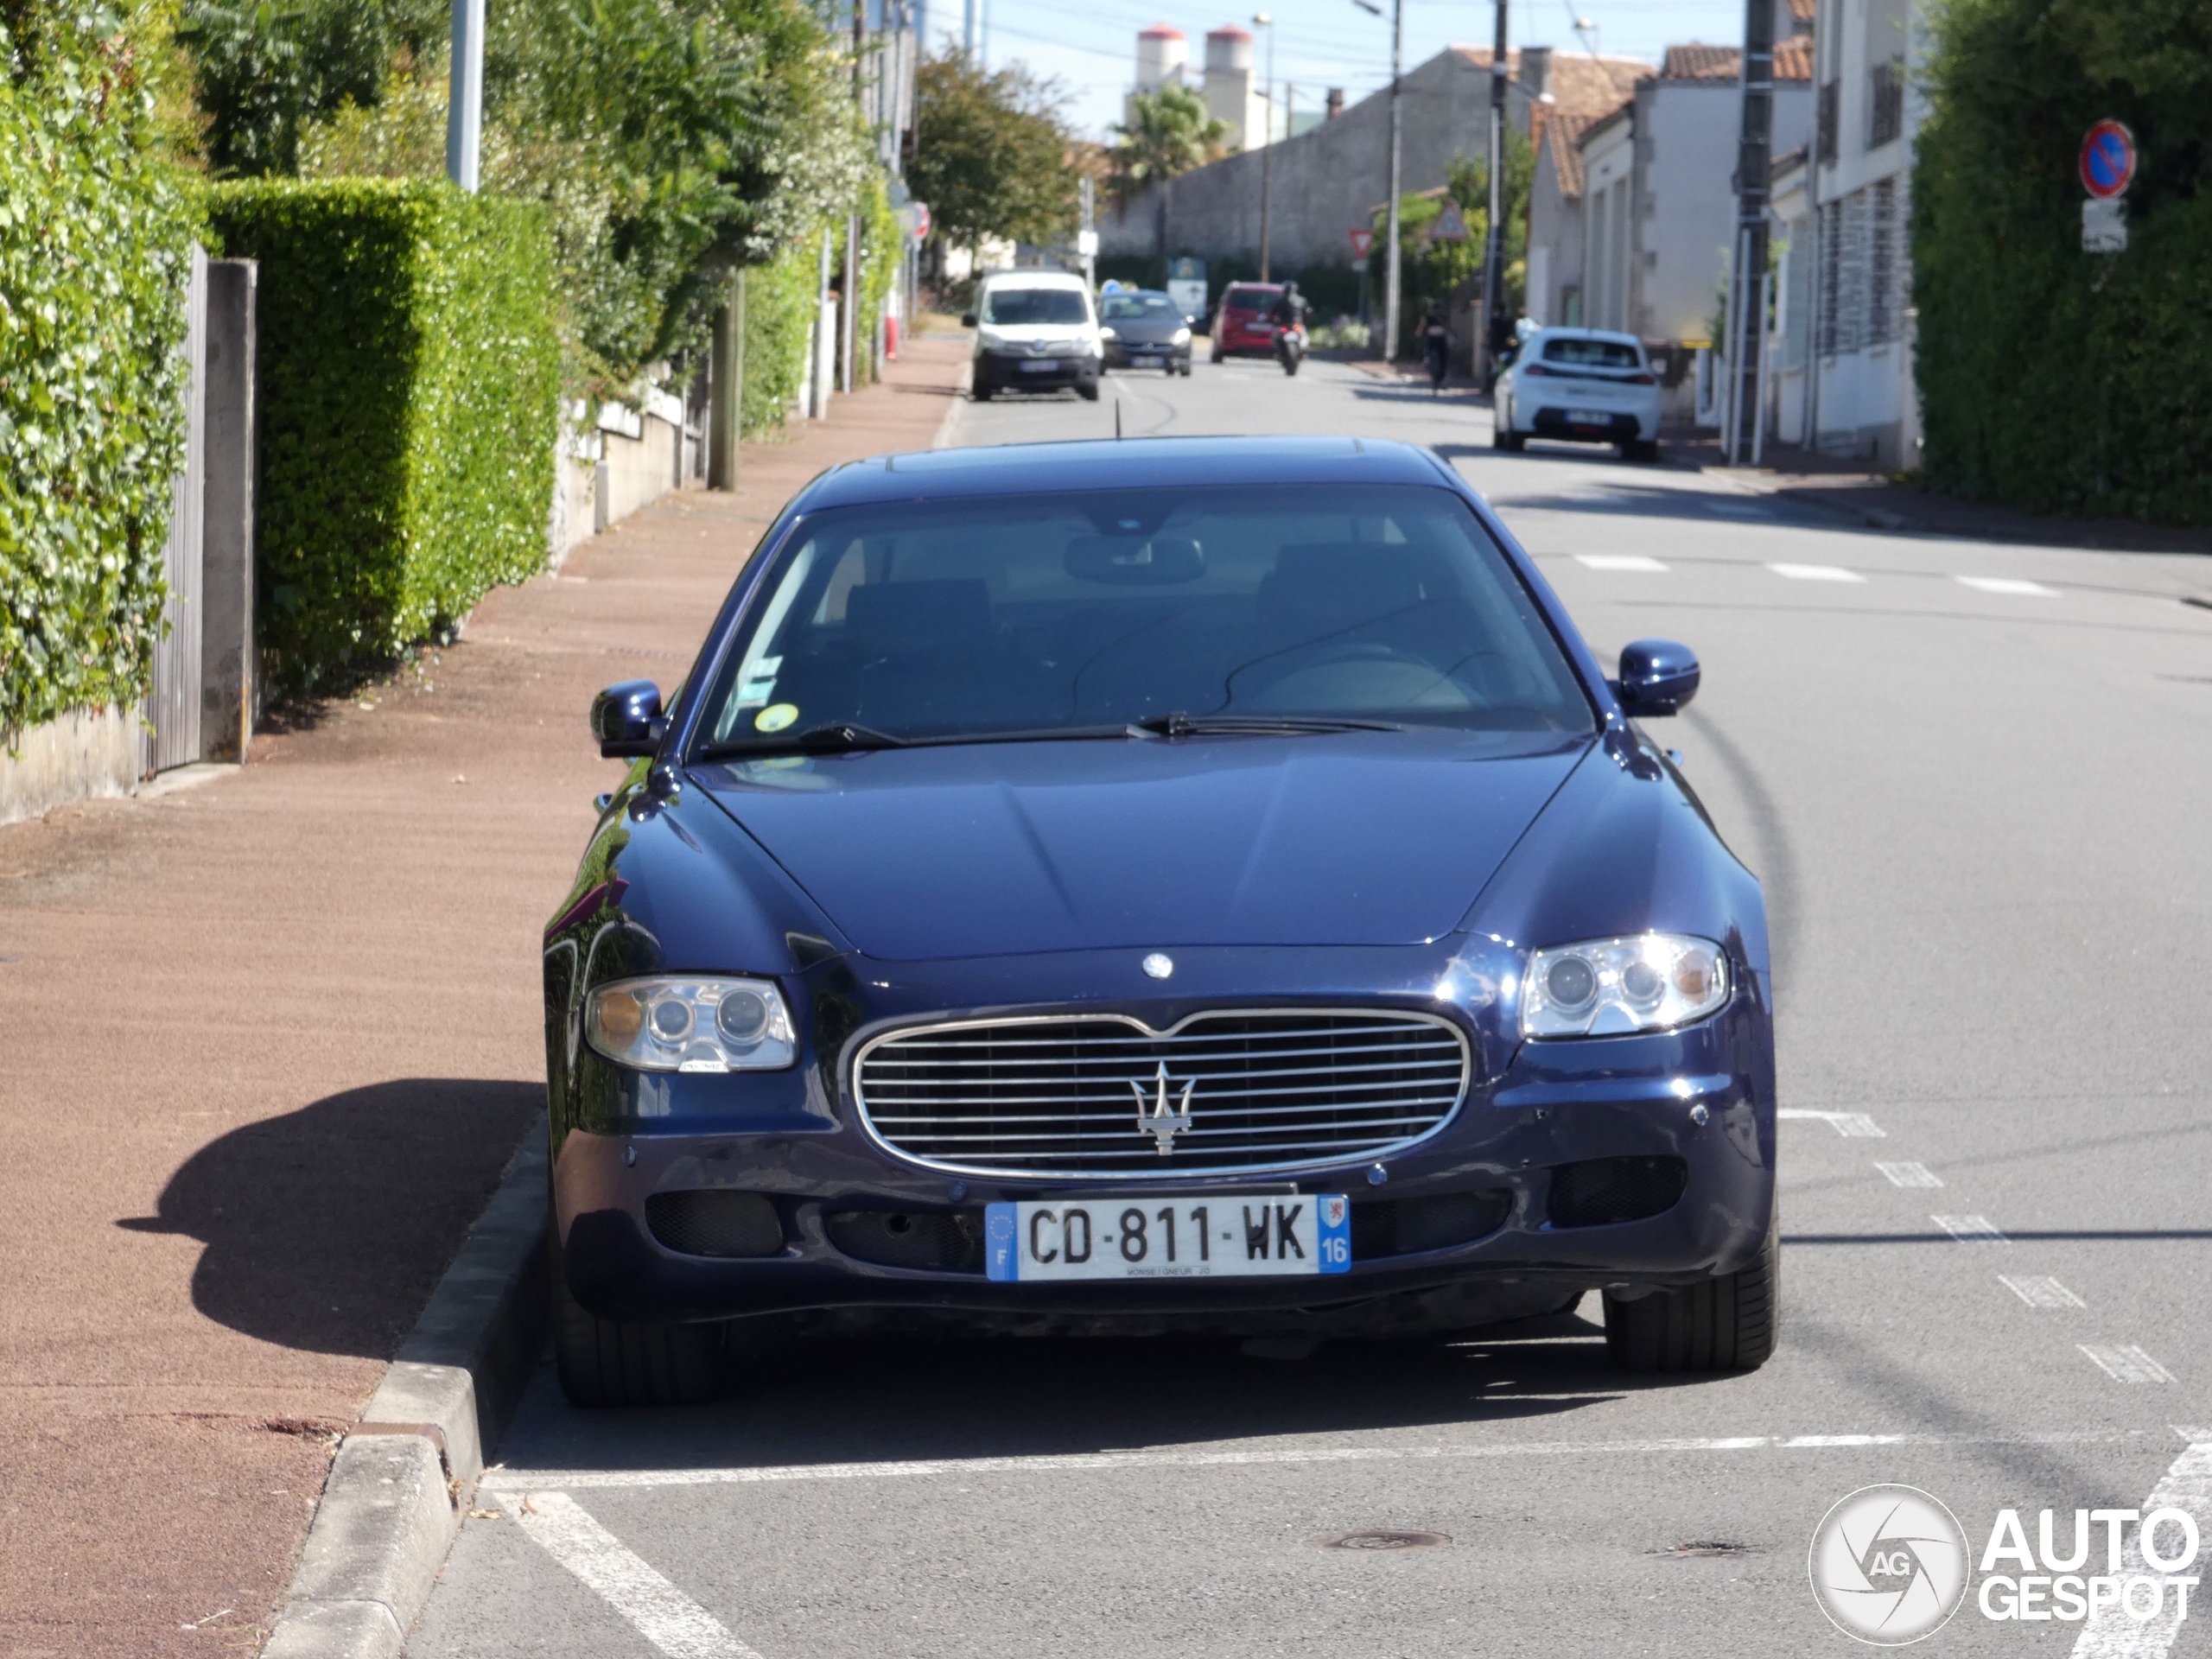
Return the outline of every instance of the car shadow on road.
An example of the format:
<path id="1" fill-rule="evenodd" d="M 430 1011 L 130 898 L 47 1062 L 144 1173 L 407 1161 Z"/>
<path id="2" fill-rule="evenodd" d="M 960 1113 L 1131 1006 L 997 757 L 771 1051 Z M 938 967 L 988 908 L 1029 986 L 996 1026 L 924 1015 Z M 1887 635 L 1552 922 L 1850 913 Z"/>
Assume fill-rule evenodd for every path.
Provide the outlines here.
<path id="1" fill-rule="evenodd" d="M 396 1079 L 336 1093 L 298 1110 L 236 1128 L 199 1149 L 168 1179 L 152 1217 L 123 1218 L 115 1224 L 131 1232 L 188 1235 L 206 1245 L 191 1281 L 198 1312 L 230 1328 L 291 1350 L 389 1359 L 408 1333 L 544 1100 L 543 1083 L 446 1078 Z"/>
<path id="2" fill-rule="evenodd" d="M 1631 1378 L 1610 1364 L 1599 1324 L 1572 1313 L 1426 1341 L 1332 1341 L 1299 1360 L 1251 1357 L 1230 1338 L 817 1337 L 738 1353 L 726 1397 L 713 1405 L 671 1411 L 589 1412 L 568 1408 L 549 1376 L 533 1392 L 499 1451 L 509 1467 L 636 1470 L 761 1467 L 962 1459 L 1076 1455 L 1301 1435 L 1519 1422 L 1561 1418 L 1649 1388 L 1714 1386 L 1712 1377 Z"/>

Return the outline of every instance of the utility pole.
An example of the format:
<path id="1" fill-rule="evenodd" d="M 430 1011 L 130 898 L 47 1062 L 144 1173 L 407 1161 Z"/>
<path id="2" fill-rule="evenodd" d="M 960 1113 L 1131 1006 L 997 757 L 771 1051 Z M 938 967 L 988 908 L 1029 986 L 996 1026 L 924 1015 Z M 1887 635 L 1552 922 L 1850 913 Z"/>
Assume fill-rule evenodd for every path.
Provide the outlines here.
<path id="1" fill-rule="evenodd" d="M 447 162 L 449 178 L 462 189 L 474 194 L 480 188 L 483 55 L 485 20 L 484 0 L 453 0 L 451 13 L 451 52 Z"/>
<path id="2" fill-rule="evenodd" d="M 1739 464 L 1755 452 L 1761 421 L 1761 359 L 1764 326 L 1764 301 L 1768 263 L 1775 12 L 1770 0 L 1747 0 L 1743 71 L 1741 127 L 1738 168 L 1738 209 L 1728 319 L 1730 382 L 1725 449 L 1731 464 Z"/>
<path id="3" fill-rule="evenodd" d="M 723 302 L 715 314 L 710 348 L 708 460 L 708 488 L 716 491 L 732 491 L 737 488 L 742 406 L 745 320 L 745 272 L 741 266 L 726 276 Z"/>
<path id="4" fill-rule="evenodd" d="M 840 390 L 849 395 L 855 390 L 857 344 L 859 326 L 861 218 L 857 212 L 848 214 L 842 276 L 842 304 L 841 310 Z M 865 0 L 852 0 L 852 88 L 857 112 L 865 111 L 862 66 L 865 54 Z"/>
<path id="5" fill-rule="evenodd" d="M 1477 343 L 1478 385 L 1486 387 L 1491 384 L 1493 365 L 1503 341 L 1505 321 L 1505 294 L 1503 282 L 1504 240 L 1503 216 L 1508 78 L 1508 0 L 1495 0 L 1495 22 L 1491 79 L 1489 137 L 1487 226 L 1485 239 L 1483 334 Z"/>
<path id="6" fill-rule="evenodd" d="M 976 60 L 977 43 L 978 7 L 981 0 L 964 0 L 963 19 L 963 54 L 972 65 Z"/>
<path id="7" fill-rule="evenodd" d="M 1086 286 L 1095 294 L 1096 290 L 1096 237 L 1095 217 L 1095 185 L 1090 175 L 1085 174 L 1079 177 L 1079 199 L 1078 253 L 1082 259 Z"/>
<path id="8" fill-rule="evenodd" d="M 1268 129 L 1263 150 L 1262 217 L 1259 271 L 1259 281 L 1264 283 L 1270 280 L 1272 161 L 1274 142 L 1274 29 L 1271 14 L 1263 11 L 1254 14 L 1253 22 L 1267 29 L 1266 77 L 1265 92 Z"/>
<path id="9" fill-rule="evenodd" d="M 1397 357 L 1402 278 L 1401 233 L 1402 0 L 1393 0 L 1390 88 L 1389 111 L 1389 186 L 1387 233 L 1384 363 L 1395 362 Z"/>

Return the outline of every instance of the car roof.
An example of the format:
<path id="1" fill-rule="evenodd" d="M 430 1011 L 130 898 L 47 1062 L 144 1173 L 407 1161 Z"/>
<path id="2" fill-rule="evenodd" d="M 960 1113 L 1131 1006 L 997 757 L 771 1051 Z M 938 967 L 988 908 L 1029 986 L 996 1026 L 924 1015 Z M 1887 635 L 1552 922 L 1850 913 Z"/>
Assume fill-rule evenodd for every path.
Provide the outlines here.
<path id="1" fill-rule="evenodd" d="M 1554 326 L 1540 330 L 1541 337 L 1581 339 L 1623 343 L 1642 346 L 1641 337 L 1624 332 L 1568 326 Z"/>
<path id="2" fill-rule="evenodd" d="M 1352 437 L 1182 437 L 1068 442 L 938 449 L 884 455 L 845 464 L 818 477 L 793 504 L 798 511 L 929 498 L 975 497 L 1097 488 L 1293 483 L 1386 483 L 1451 487 L 1458 481 L 1427 449 L 1393 441 Z"/>
<path id="3" fill-rule="evenodd" d="M 988 272 L 980 279 L 985 286 L 1071 287 L 1081 289 L 1087 286 L 1081 276 L 1075 273 L 1038 268 Z"/>

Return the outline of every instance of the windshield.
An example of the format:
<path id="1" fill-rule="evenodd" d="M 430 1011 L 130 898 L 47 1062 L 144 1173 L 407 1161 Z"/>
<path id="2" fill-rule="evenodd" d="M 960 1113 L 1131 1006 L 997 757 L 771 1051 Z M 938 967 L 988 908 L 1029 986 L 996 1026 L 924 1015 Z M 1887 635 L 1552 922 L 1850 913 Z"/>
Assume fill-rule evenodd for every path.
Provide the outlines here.
<path id="1" fill-rule="evenodd" d="M 1060 288 L 1030 288 L 1006 286 L 987 289 L 982 321 L 988 324 L 1005 326 L 1058 325 L 1081 325 L 1090 321 L 1084 296 L 1078 291 Z"/>
<path id="2" fill-rule="evenodd" d="M 715 753 L 790 747 L 802 734 L 848 725 L 904 741 L 1105 728 L 1171 715 L 1332 720 L 1496 730 L 1591 732 L 1594 715 L 1554 636 L 1506 561 L 1462 500 L 1442 488 L 1367 486 L 1109 491 L 836 509 L 804 524 L 754 601 L 707 703 L 704 743 Z"/>
<path id="3" fill-rule="evenodd" d="M 1163 295 L 1142 294 L 1133 296 L 1115 296 L 1107 297 L 1104 306 L 1104 316 L 1110 321 L 1154 317 L 1164 319 L 1173 318 L 1179 315 L 1172 301 Z"/>
<path id="4" fill-rule="evenodd" d="M 1545 361 L 1574 365 L 1619 370 L 1638 370 L 1643 366 L 1637 347 L 1622 341 L 1567 337 L 1549 339 L 1545 342 L 1542 355 Z"/>

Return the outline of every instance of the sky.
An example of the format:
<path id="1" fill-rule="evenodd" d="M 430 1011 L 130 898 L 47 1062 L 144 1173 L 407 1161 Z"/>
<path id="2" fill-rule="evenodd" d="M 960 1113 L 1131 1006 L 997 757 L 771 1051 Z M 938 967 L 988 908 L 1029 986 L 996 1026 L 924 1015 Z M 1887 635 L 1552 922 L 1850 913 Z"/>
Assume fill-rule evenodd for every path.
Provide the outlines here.
<path id="1" fill-rule="evenodd" d="M 1193 70 L 1202 68 L 1205 32 L 1229 22 L 1249 27 L 1253 0 L 1240 13 L 1232 0 L 979 0 L 988 15 L 988 63 L 995 69 L 1019 59 L 1037 73 L 1057 79 L 1068 97 L 1067 112 L 1079 136 L 1103 140 L 1121 117 L 1122 99 L 1133 80 L 1136 32 L 1153 22 L 1166 22 L 1187 35 Z M 1510 12 L 1510 43 L 1635 56 L 1656 61 L 1665 45 L 1690 41 L 1734 45 L 1743 39 L 1743 0 L 1523 0 Z M 1293 110 L 1319 109 L 1325 87 L 1342 86 L 1349 104 L 1386 85 L 1389 73 L 1389 25 L 1346 0 L 1259 0 L 1275 18 L 1274 79 L 1292 85 Z M 1451 44 L 1488 44 L 1495 29 L 1491 6 L 1463 0 L 1404 0 L 1404 64 L 1408 69 Z M 962 0 L 927 0 L 933 47 L 957 36 L 963 19 Z M 1257 67 L 1265 74 L 1266 31 L 1255 29 Z M 1595 26 L 1590 35 L 1577 35 L 1576 18 Z"/>

